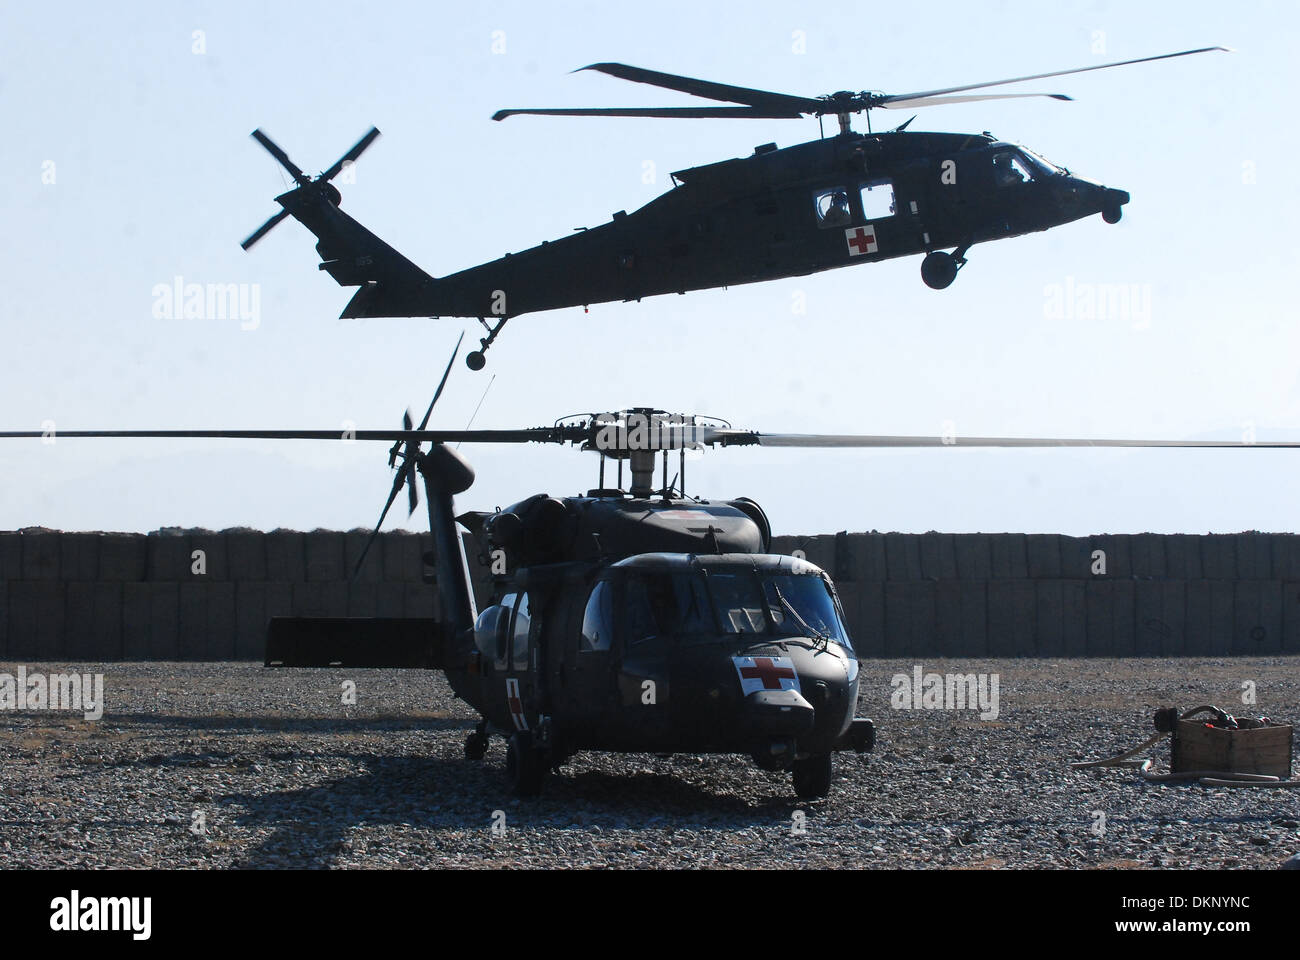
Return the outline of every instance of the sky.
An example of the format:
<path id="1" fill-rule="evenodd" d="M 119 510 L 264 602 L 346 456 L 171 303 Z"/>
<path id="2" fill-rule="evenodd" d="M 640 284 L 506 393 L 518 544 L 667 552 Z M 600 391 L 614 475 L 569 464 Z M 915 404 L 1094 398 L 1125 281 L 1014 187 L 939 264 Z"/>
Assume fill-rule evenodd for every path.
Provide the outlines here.
<path id="1" fill-rule="evenodd" d="M 58 429 L 398 427 L 404 409 L 423 413 L 458 335 L 479 336 L 474 319 L 338 319 L 351 294 L 317 270 L 313 236 L 289 219 L 247 253 L 238 244 L 276 210 L 287 175 L 248 135 L 260 126 L 310 174 L 328 167 L 373 124 L 384 133 L 340 184 L 344 209 L 436 277 L 631 211 L 671 188 L 671 171 L 817 138 L 817 122 L 520 117 L 494 124 L 490 114 L 502 107 L 699 105 L 703 101 L 573 69 L 604 60 L 810 97 L 845 89 L 903 93 L 1222 44 L 1235 50 L 1036 82 L 1022 90 L 1069 93 L 1074 102 L 1039 99 L 929 107 L 909 129 L 995 133 L 1133 196 L 1117 226 L 1093 217 L 1052 231 L 974 247 L 956 283 L 940 292 L 922 285 L 917 257 L 734 288 L 526 315 L 511 321 L 478 374 L 457 363 L 430 426 L 502 428 L 548 424 L 570 413 L 640 406 L 722 417 L 737 426 L 772 432 L 1300 440 L 1300 349 L 1295 292 L 1300 204 L 1294 182 L 1297 7 L 1292 3 L 930 3 L 923 19 L 904 4 L 745 2 L 741 4 L 447 3 L 293 4 L 242 3 L 6 4 L 0 11 L 0 215 L 0 320 L 6 335 L 0 378 L 0 430 L 56 429 L 56 441 L 0 440 L 0 526 L 149 531 L 163 526 L 345 528 L 373 525 L 392 482 L 383 445 L 297 442 L 71 440 Z M 707 452 L 690 465 L 687 489 L 698 496 L 757 498 L 780 535 L 866 530 L 1065 533 L 1298 531 L 1297 450 L 783 451 L 734 448 Z M 490 510 L 541 492 L 568 496 L 596 486 L 596 455 L 550 446 L 463 448 L 479 476 L 457 507 Z M 257 305 L 253 319 L 168 315 L 159 298 L 174 282 L 239 285 Z M 1110 286 L 1131 292 L 1130 309 L 1097 314 L 1058 308 L 1078 292 Z M 389 527 L 424 523 L 395 508 Z"/>

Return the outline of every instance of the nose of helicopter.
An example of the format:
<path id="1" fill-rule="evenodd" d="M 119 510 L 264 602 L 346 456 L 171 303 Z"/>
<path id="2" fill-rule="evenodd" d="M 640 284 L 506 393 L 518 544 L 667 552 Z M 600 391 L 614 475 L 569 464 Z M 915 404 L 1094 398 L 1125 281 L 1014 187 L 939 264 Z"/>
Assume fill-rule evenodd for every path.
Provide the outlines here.
<path id="1" fill-rule="evenodd" d="M 1130 195 L 1127 191 L 1109 187 L 1089 179 L 1072 175 L 1063 178 L 1056 191 L 1056 200 L 1064 223 L 1098 213 L 1102 214 L 1104 221 L 1115 224 L 1122 216 L 1122 207 L 1130 201 Z"/>

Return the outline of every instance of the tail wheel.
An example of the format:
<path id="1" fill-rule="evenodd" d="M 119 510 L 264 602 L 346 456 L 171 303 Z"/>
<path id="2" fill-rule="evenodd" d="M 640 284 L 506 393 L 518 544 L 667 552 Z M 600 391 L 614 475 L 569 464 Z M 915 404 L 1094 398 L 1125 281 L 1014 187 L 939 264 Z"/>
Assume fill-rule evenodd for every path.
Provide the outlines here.
<path id="1" fill-rule="evenodd" d="M 793 764 L 793 783 L 796 794 L 801 798 L 809 799 L 824 797 L 829 793 L 832 776 L 832 757 L 830 753 L 814 754 L 802 759 L 796 759 Z"/>
<path id="2" fill-rule="evenodd" d="M 506 764 L 507 779 L 510 790 L 518 796 L 532 797 L 541 794 L 543 781 L 549 765 L 549 761 L 544 751 L 536 748 L 531 731 L 518 731 L 510 737 L 507 749 Z"/>

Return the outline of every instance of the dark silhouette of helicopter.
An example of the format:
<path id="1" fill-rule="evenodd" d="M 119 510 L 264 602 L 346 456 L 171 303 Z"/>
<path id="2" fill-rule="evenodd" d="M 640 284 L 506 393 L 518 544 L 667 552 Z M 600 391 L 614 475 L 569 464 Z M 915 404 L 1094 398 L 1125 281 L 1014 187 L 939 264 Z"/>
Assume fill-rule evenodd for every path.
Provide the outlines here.
<path id="1" fill-rule="evenodd" d="M 799 797 L 825 796 L 831 786 L 834 751 L 870 751 L 876 734 L 870 719 L 856 717 L 859 663 L 831 577 L 799 556 L 773 555 L 769 518 L 754 500 L 698 498 L 685 492 L 686 452 L 707 447 L 756 446 L 801 448 L 1002 447 L 1086 447 L 1300 448 L 1300 442 L 1257 442 L 775 434 L 735 428 L 722 421 L 643 408 L 565 418 L 548 427 L 508 430 L 431 430 L 426 427 L 454 363 L 455 352 L 418 428 L 407 413 L 401 430 L 223 430 L 60 431 L 60 437 L 182 437 L 385 441 L 397 474 L 367 550 L 405 486 L 410 514 L 418 505 L 417 473 L 423 482 L 434 549 L 424 562 L 436 570 L 439 615 L 428 621 L 277 619 L 270 623 L 267 666 L 423 667 L 444 670 L 453 690 L 482 717 L 464 745 L 468 759 L 482 759 L 494 734 L 507 738 L 507 775 L 513 791 L 536 795 L 546 774 L 577 751 L 748 753 L 765 770 L 789 770 Z M 502 510 L 456 514 L 454 498 L 472 487 L 475 472 L 450 443 L 568 443 L 599 454 L 599 484 L 581 497 L 534 495 Z M 460 525 L 471 532 L 493 576 L 492 597 L 481 612 L 476 606 Z M 0 438 L 47 438 L 42 431 L 0 432 Z M 607 464 L 618 471 L 607 486 Z"/>
<path id="2" fill-rule="evenodd" d="M 860 134 L 850 130 L 850 115 L 877 109 L 906 109 L 949 103 L 1044 96 L 1069 101 L 1064 94 L 973 94 L 984 88 L 1224 49 L 1208 48 L 1023 77 L 899 95 L 843 91 L 813 99 L 693 79 L 615 63 L 597 63 L 583 69 L 740 106 L 644 108 L 515 109 L 497 111 L 494 120 L 516 115 L 775 119 L 835 115 L 840 134 L 778 150 L 774 142 L 757 147 L 752 155 L 674 172 L 674 188 L 631 214 L 619 211 L 605 224 L 440 278 L 432 277 L 339 209 L 340 194 L 330 181 L 380 135 L 374 127 L 339 161 L 315 178 L 308 177 L 261 129 L 251 134 L 293 177 L 297 186 L 275 198 L 283 208 L 241 244 L 247 250 L 286 216 L 295 217 L 318 238 L 319 267 L 342 285 L 359 287 L 341 317 L 477 317 L 488 332 L 466 363 L 476 370 L 508 319 L 525 313 L 805 275 L 840 267 L 922 253 L 922 280 L 936 290 L 951 285 L 973 244 L 1040 231 L 1099 213 L 1110 223 L 1118 222 L 1130 194 L 1074 174 L 1027 149 L 985 134 L 907 133 L 908 121 L 890 132 Z"/>

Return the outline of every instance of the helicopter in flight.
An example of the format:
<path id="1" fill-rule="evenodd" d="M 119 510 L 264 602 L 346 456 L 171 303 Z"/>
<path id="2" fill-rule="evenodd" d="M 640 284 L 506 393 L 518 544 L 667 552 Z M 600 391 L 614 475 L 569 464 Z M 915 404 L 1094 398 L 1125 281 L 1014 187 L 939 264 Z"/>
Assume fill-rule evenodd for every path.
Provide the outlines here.
<path id="1" fill-rule="evenodd" d="M 557 116 L 789 119 L 836 116 L 839 134 L 780 149 L 773 142 L 758 146 L 750 157 L 723 160 L 672 173 L 674 188 L 632 213 L 618 211 L 604 224 L 435 279 L 340 209 L 341 195 L 331 181 L 380 136 L 376 127 L 319 176 L 309 177 L 260 128 L 251 135 L 293 176 L 296 186 L 275 198 L 281 209 L 241 243 L 246 251 L 289 215 L 318 237 L 319 267 L 343 287 L 358 287 L 341 318 L 444 316 L 477 318 L 487 332 L 465 362 L 476 371 L 509 318 L 527 313 L 806 275 L 835 268 L 922 254 L 921 279 L 934 290 L 950 286 L 974 244 L 1041 231 L 1096 214 L 1115 224 L 1130 199 L 1128 192 L 1082 177 L 1019 145 L 982 134 L 907 132 L 910 120 L 887 132 L 870 132 L 870 112 L 975 101 L 1040 97 L 1070 100 L 1062 93 L 974 93 L 986 88 L 1226 49 L 1206 48 L 1022 77 L 902 94 L 842 91 L 819 97 L 802 97 L 700 80 L 616 63 L 596 63 L 582 69 L 730 104 L 709 107 L 505 109 L 494 114 L 495 121 L 522 114 Z M 869 133 L 853 132 L 850 117 L 866 112 Z"/>
<path id="2" fill-rule="evenodd" d="M 406 488 L 409 516 L 418 506 L 417 474 L 423 484 L 434 548 L 424 559 L 438 594 L 437 618 L 426 620 L 274 618 L 269 625 L 265 665 L 285 667 L 406 667 L 444 670 L 453 691 L 481 717 L 463 745 L 468 761 L 483 759 L 493 735 L 506 739 L 506 778 L 513 793 L 538 795 L 548 773 L 579 751 L 748 754 L 762 770 L 790 772 L 795 793 L 804 799 L 827 795 L 833 780 L 833 753 L 871 750 L 876 734 L 871 719 L 856 716 L 860 663 L 834 583 L 824 571 L 800 556 L 771 553 L 771 524 L 759 503 L 744 497 L 717 499 L 691 495 L 684 489 L 687 452 L 708 447 L 759 446 L 777 448 L 1079 447 L 1297 448 L 1300 442 L 1257 442 L 784 434 L 734 428 L 726 421 L 643 408 L 566 417 L 549 426 L 520 429 L 430 430 L 427 424 L 456 358 L 454 353 L 418 428 L 407 413 L 400 430 L 60 430 L 59 438 L 218 438 L 389 442 L 389 465 L 396 470 L 389 496 L 357 566 L 358 573 L 395 500 Z M 474 485 L 474 469 L 449 443 L 570 444 L 599 455 L 598 486 L 577 497 L 534 494 L 504 509 L 457 513 L 454 500 Z M 477 607 L 461 527 L 471 534 L 492 574 L 492 593 L 481 611 Z M 0 432 L 0 438 L 48 438 L 48 431 Z"/>

